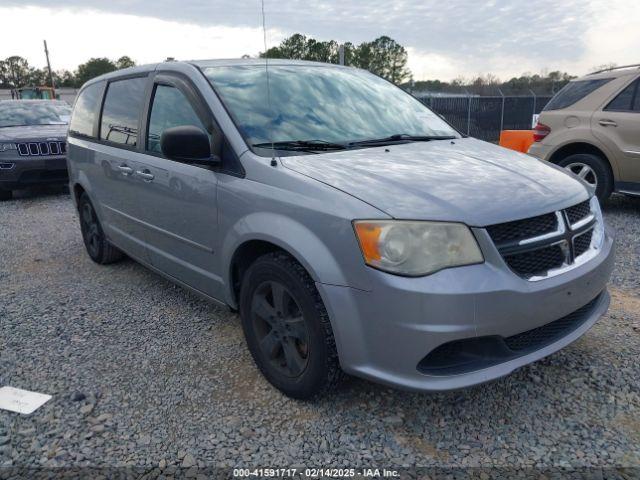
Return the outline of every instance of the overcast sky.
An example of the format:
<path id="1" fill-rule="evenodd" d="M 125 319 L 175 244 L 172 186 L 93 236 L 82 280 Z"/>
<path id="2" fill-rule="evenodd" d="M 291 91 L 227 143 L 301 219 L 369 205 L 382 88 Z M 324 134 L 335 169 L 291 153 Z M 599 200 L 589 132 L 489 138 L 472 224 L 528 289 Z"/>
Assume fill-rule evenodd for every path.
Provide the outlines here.
<path id="1" fill-rule="evenodd" d="M 640 62 L 640 11 L 637 0 L 386 0 L 341 0 L 307 1 L 265 0 L 268 46 L 273 46 L 288 35 L 298 32 L 324 40 L 332 39 L 357 43 L 383 35 L 391 36 L 409 49 L 409 65 L 416 79 L 450 79 L 492 73 L 504 79 L 527 72 L 560 70 L 580 75 L 599 65 L 613 63 L 621 64 Z M 33 66 L 45 66 L 42 40 L 47 38 L 53 69 L 73 69 L 90 57 L 130 55 L 138 64 L 160 61 L 170 56 L 180 59 L 231 58 L 247 54 L 254 56 L 263 49 L 259 0 L 71 0 L 1 0 L 0 59 L 14 54 L 26 57 Z"/>

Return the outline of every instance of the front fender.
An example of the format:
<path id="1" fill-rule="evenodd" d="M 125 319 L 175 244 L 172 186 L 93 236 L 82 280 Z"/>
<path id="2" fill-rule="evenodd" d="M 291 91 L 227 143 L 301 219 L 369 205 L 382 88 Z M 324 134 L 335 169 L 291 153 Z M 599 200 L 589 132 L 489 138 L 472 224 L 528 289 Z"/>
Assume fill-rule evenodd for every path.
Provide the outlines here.
<path id="1" fill-rule="evenodd" d="M 231 263 L 235 252 L 243 244 L 249 241 L 257 240 L 270 242 L 291 254 L 307 271 L 315 282 L 344 286 L 348 284 L 342 269 L 323 241 L 312 231 L 304 225 L 289 217 L 279 214 L 268 212 L 260 212 L 247 215 L 239 219 L 228 231 L 221 245 L 221 258 L 223 259 L 222 272 L 224 272 L 225 300 L 229 305 L 235 306 L 231 276 Z"/>

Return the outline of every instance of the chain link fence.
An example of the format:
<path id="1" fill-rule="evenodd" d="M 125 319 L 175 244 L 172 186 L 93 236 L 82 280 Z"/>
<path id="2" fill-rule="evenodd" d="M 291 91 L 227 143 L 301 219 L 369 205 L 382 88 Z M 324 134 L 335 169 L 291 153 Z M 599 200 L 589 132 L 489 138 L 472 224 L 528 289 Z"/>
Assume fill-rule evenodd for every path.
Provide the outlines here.
<path id="1" fill-rule="evenodd" d="M 427 106 L 435 112 L 441 115 L 461 132 L 476 138 L 492 142 L 498 142 L 501 130 L 524 130 L 532 128 L 533 114 L 539 114 L 552 97 L 552 95 L 504 96 L 489 96 L 450 94 L 415 95 Z"/>

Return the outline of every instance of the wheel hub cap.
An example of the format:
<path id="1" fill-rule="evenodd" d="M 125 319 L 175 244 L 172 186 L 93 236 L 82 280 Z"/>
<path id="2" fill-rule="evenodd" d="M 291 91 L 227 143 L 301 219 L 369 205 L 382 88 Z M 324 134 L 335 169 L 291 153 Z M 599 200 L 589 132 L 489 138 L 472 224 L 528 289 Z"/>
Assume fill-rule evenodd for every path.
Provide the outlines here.
<path id="1" fill-rule="evenodd" d="M 593 186 L 593 187 L 597 187 L 598 183 L 597 177 L 594 171 L 590 166 L 580 162 L 573 162 L 575 163 L 568 164 L 565 168 L 578 176 L 586 182 Z"/>

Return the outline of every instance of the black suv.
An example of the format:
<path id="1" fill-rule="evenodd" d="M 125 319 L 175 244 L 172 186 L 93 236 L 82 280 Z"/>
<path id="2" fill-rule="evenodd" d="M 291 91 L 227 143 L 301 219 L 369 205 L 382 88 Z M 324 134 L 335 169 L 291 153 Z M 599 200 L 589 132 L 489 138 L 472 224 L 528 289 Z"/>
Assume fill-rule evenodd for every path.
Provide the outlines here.
<path id="1" fill-rule="evenodd" d="M 11 199 L 13 190 L 40 184 L 67 184 L 68 178 L 66 159 L 66 136 L 71 108 L 65 102 L 49 100 L 12 100 L 0 102 L 0 200 Z"/>

